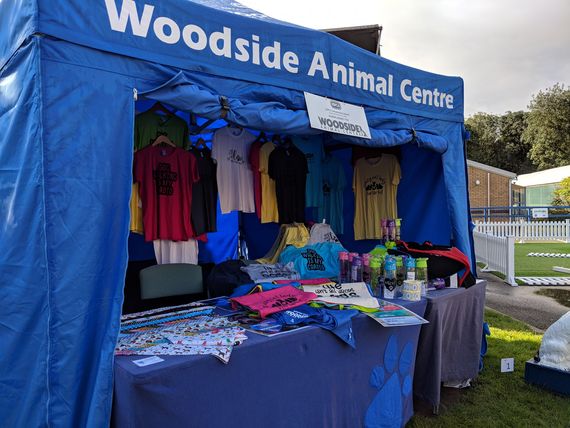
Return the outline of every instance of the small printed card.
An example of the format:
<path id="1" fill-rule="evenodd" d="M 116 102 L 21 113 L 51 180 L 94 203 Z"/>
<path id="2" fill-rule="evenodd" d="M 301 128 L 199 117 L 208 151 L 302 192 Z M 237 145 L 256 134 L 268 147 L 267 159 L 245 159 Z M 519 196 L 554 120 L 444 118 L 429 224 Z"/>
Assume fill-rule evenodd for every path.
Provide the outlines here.
<path id="1" fill-rule="evenodd" d="M 505 358 L 501 359 L 501 372 L 513 372 L 514 370 L 514 358 Z"/>
<path id="2" fill-rule="evenodd" d="M 143 367 L 154 364 L 164 361 L 165 360 L 157 356 L 152 356 L 150 357 L 149 357 L 131 361 L 135 364 L 140 367 Z"/>

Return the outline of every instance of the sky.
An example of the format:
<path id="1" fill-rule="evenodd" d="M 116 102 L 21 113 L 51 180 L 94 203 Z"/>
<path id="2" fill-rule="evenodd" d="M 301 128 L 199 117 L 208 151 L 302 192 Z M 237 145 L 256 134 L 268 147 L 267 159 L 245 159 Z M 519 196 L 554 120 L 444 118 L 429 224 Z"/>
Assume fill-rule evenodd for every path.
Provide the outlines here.
<path id="1" fill-rule="evenodd" d="M 570 0 L 349 0 L 239 0 L 242 4 L 277 19 L 316 29 L 345 27 L 377 24 L 383 27 L 381 39 L 381 55 L 393 61 L 439 74 L 463 77 L 465 84 L 465 117 L 478 112 L 502 114 L 508 111 L 526 110 L 533 95 L 559 82 L 570 87 Z"/>

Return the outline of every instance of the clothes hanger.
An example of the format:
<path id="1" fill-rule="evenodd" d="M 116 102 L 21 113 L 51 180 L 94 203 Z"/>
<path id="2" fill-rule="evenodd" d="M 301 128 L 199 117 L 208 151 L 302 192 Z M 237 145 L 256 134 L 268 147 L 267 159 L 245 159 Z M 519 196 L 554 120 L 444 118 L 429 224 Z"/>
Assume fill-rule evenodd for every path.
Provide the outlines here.
<path id="1" fill-rule="evenodd" d="M 206 141 L 201 137 L 199 137 L 195 144 L 195 147 L 198 148 L 202 148 L 206 147 Z"/>
<path id="2" fill-rule="evenodd" d="M 152 144 L 153 147 L 157 146 L 161 144 L 165 144 L 175 148 L 177 147 L 168 137 L 164 135 L 160 135 L 160 136 L 156 138 L 156 139 Z"/>
<path id="3" fill-rule="evenodd" d="M 261 131 L 257 139 L 258 142 L 263 143 L 267 142 L 269 141 L 265 133 L 265 132 Z"/>
<path id="4" fill-rule="evenodd" d="M 281 136 L 278 134 L 274 134 L 271 141 L 276 145 L 280 145 L 282 142 Z"/>
<path id="5" fill-rule="evenodd" d="M 162 112 L 167 115 L 169 116 L 173 116 L 175 114 L 174 113 L 165 107 L 162 103 L 158 102 L 156 102 L 149 110 L 149 111 L 154 112 Z"/>

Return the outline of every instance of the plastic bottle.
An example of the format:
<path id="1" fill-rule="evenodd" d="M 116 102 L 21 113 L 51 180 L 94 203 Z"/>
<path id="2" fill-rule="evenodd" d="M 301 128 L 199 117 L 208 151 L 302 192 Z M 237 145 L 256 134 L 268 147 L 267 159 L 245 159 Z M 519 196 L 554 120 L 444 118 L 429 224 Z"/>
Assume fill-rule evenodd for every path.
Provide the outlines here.
<path id="1" fill-rule="evenodd" d="M 361 282 L 362 280 L 362 258 L 358 257 L 359 256 L 354 256 L 352 261 L 351 280 L 353 282 Z"/>
<path id="2" fill-rule="evenodd" d="M 368 254 L 363 254 L 362 257 L 362 281 L 366 283 L 366 284 L 370 286 L 371 280 L 370 256 L 369 254 Z"/>
<path id="3" fill-rule="evenodd" d="M 415 259 L 411 257 L 407 257 L 405 261 L 406 275 L 406 280 L 415 280 L 416 278 L 415 270 L 416 266 L 416 259 Z"/>
<path id="4" fill-rule="evenodd" d="M 384 243 L 388 241 L 388 225 L 387 227 L 388 220 L 386 219 L 381 219 L 382 238 L 382 240 Z"/>
<path id="5" fill-rule="evenodd" d="M 349 282 L 349 274 L 350 270 L 349 253 L 347 252 L 339 252 L 339 281 L 340 283 L 344 283 Z"/>
<path id="6" fill-rule="evenodd" d="M 382 275 L 381 268 L 381 258 L 374 256 L 371 257 L 369 262 L 370 272 L 370 284 L 372 292 L 375 297 L 381 297 L 381 289 L 379 288 L 381 273 Z"/>
<path id="7" fill-rule="evenodd" d="M 396 290 L 396 258 L 392 256 L 386 256 L 384 266 L 384 277 L 383 298 L 388 299 L 394 299 Z"/>
<path id="8" fill-rule="evenodd" d="M 428 278 L 428 267 L 427 262 L 428 264 L 428 258 L 416 258 L 416 269 L 415 276 L 417 281 L 422 281 L 422 296 L 427 296 Z"/>
<path id="9" fill-rule="evenodd" d="M 402 219 L 398 218 L 396 219 L 395 220 L 395 224 L 396 228 L 395 233 L 395 239 L 396 241 L 400 241 L 401 237 L 401 220 Z"/>
<path id="10" fill-rule="evenodd" d="M 406 278 L 406 269 L 404 265 L 404 259 L 408 257 L 402 256 L 396 256 L 396 291 L 395 295 L 398 299 L 402 296 L 403 286 L 404 281 Z"/>
<path id="11" fill-rule="evenodd" d="M 391 241 L 395 241 L 396 237 L 396 224 L 394 219 L 389 219 L 387 224 L 388 232 L 388 240 Z"/>

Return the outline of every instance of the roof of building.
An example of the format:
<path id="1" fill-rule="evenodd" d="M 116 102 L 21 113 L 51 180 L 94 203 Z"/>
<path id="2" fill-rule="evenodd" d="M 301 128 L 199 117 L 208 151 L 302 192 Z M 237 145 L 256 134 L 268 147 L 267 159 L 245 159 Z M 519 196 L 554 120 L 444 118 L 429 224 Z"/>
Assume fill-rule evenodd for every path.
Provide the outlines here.
<path id="1" fill-rule="evenodd" d="M 467 164 L 472 167 L 484 170 L 493 173 L 511 178 L 516 178 L 518 174 L 498 168 L 471 160 L 467 160 Z"/>
<path id="2" fill-rule="evenodd" d="M 566 165 L 561 167 L 553 168 L 533 173 L 519 175 L 516 180 L 514 184 L 525 187 L 540 185 L 557 183 L 570 176 L 570 165 Z"/>

